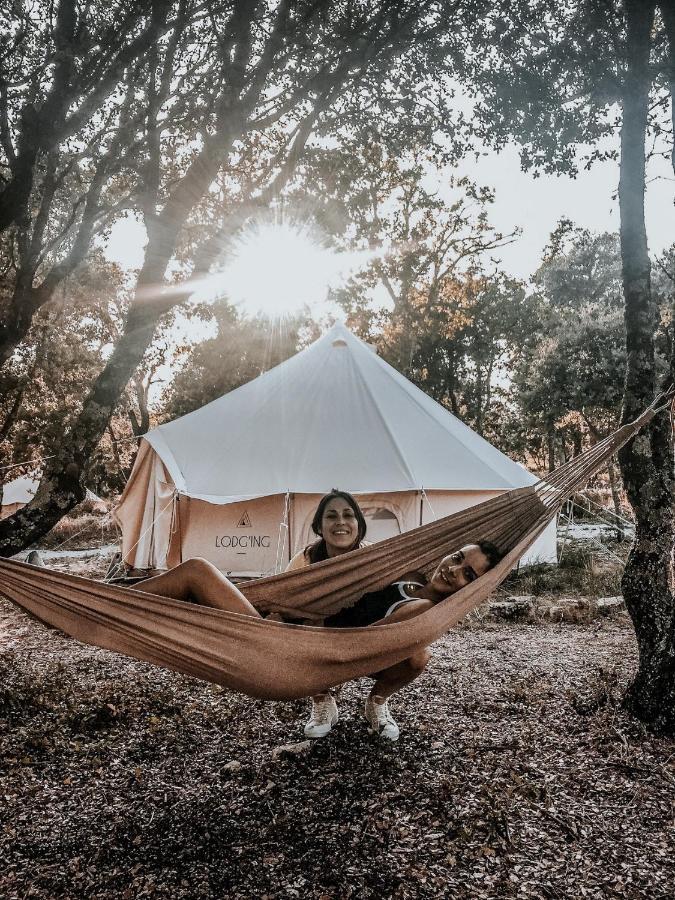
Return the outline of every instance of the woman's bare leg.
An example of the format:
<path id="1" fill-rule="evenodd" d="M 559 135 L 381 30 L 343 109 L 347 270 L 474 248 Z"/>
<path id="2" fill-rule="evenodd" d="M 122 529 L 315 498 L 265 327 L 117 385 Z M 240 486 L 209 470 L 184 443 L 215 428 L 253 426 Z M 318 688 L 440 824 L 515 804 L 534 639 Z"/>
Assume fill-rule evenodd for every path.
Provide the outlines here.
<path id="1" fill-rule="evenodd" d="M 431 658 L 431 653 L 426 647 L 394 666 L 375 674 L 375 682 L 369 695 L 381 704 L 393 694 L 412 682 L 422 674 Z"/>
<path id="2" fill-rule="evenodd" d="M 423 671 L 431 656 L 430 651 L 425 647 L 416 652 L 408 658 L 397 664 L 372 675 L 375 681 L 365 705 L 365 715 L 370 727 L 371 731 L 378 733 L 380 737 L 393 741 L 398 740 L 400 730 L 388 707 L 388 698 L 403 687 L 417 678 Z M 422 599 L 403 604 L 390 616 L 373 624 L 380 625 L 407 620 L 426 611 L 434 604 L 430 601 Z"/>
<path id="3" fill-rule="evenodd" d="M 374 674 L 375 682 L 369 695 L 380 703 L 421 675 L 431 657 L 430 651 L 425 646 L 410 657 L 391 667 Z M 413 618 L 431 608 L 434 604 L 429 600 L 417 600 L 401 605 L 390 616 L 373 624 L 377 625 L 390 624 Z"/>
<path id="4" fill-rule="evenodd" d="M 197 558 L 188 560 L 163 574 L 149 578 L 135 586 L 135 589 L 174 599 L 193 602 L 210 607 L 260 618 L 260 614 L 249 602 L 238 588 L 211 563 L 204 559 Z"/>

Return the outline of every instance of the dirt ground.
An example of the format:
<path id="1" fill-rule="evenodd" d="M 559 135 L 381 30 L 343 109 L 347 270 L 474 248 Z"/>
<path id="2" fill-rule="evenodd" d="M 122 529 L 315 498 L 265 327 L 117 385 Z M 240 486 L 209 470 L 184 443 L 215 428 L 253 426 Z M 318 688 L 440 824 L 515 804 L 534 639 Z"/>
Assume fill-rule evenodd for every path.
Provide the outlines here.
<path id="1" fill-rule="evenodd" d="M 675 881 L 675 744 L 648 734 L 622 712 L 618 700 L 634 663 L 634 644 L 628 619 L 602 619 L 590 625 L 481 623 L 457 628 L 438 644 L 429 671 L 395 701 L 392 709 L 402 728 L 400 742 L 392 745 L 368 734 L 362 712 L 368 680 L 344 686 L 340 697 L 341 721 L 328 738 L 310 743 L 302 735 L 307 703 L 264 703 L 81 644 L 28 619 L 6 601 L 0 601 L 0 896 L 4 898 L 320 898 L 672 898 Z"/>

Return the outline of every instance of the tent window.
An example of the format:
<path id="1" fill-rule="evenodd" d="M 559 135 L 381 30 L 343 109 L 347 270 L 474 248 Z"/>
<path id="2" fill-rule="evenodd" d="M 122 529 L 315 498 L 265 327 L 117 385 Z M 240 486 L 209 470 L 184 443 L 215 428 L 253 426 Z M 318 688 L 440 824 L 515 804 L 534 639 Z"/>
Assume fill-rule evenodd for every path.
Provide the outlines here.
<path id="1" fill-rule="evenodd" d="M 400 534 L 401 530 L 397 516 L 391 510 L 381 507 L 372 507 L 363 509 L 367 524 L 366 540 L 372 543 Z"/>
<path id="2" fill-rule="evenodd" d="M 396 520 L 394 513 L 387 509 L 383 508 L 376 508 L 372 513 L 368 513 L 368 517 L 373 520 L 379 520 L 377 521 L 386 520 Z"/>

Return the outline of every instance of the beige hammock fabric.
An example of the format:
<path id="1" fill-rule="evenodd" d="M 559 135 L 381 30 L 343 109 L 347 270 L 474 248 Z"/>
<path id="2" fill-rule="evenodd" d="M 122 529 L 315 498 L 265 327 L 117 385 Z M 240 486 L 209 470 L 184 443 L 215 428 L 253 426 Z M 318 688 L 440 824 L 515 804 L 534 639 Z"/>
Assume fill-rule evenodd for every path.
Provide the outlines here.
<path id="1" fill-rule="evenodd" d="M 463 511 L 382 542 L 297 571 L 260 579 L 243 587 L 246 597 L 262 612 L 275 611 L 317 620 L 353 603 L 366 592 L 382 588 L 413 568 L 430 574 L 443 556 L 462 545 L 486 538 L 495 542 L 506 556 L 485 575 L 414 619 L 376 627 L 337 629 L 274 622 L 160 597 L 129 588 L 105 584 L 0 558 L 0 593 L 39 619 L 84 642 L 234 689 L 259 699 L 291 699 L 312 695 L 348 680 L 386 669 L 433 642 L 482 602 L 497 587 L 567 499 L 655 414 L 652 406 L 633 423 L 628 424 L 532 487 L 520 488 Z"/>

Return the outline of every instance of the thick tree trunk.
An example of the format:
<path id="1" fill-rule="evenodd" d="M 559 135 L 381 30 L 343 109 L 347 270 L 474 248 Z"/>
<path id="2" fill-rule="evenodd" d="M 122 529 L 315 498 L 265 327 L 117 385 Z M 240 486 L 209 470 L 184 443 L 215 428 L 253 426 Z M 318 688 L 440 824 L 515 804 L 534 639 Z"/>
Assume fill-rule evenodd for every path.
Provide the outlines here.
<path id="1" fill-rule="evenodd" d="M 671 100 L 671 116 L 672 134 L 675 135 L 675 7 L 671 0 L 660 0 L 659 4 L 665 27 L 668 44 L 668 77 Z M 675 175 L 675 140 L 672 145 L 671 156 L 671 164 Z"/>
<path id="2" fill-rule="evenodd" d="M 45 534 L 71 509 L 84 498 L 85 492 L 82 479 L 88 459 L 100 440 L 129 379 L 140 363 L 152 339 L 159 318 L 177 301 L 173 294 L 169 300 L 150 301 L 146 298 L 151 290 L 157 290 L 172 251 L 172 247 L 149 253 L 150 260 L 139 275 L 136 298 L 127 316 L 124 331 L 105 367 L 96 381 L 71 431 L 65 435 L 62 446 L 48 462 L 35 498 L 28 505 L 0 523 L 0 556 L 11 556 L 33 543 Z"/>
<path id="3" fill-rule="evenodd" d="M 555 431 L 553 423 L 550 423 L 547 429 L 547 463 L 549 472 L 553 472 L 555 468 Z"/>
<path id="4" fill-rule="evenodd" d="M 38 298 L 39 294 L 29 285 L 18 284 L 12 298 L 0 315 L 0 369 L 11 358 L 15 350 L 25 339 L 31 327 L 35 314 L 42 304 L 42 298 Z M 43 299 L 45 303 L 51 298 L 51 294 Z"/>
<path id="5" fill-rule="evenodd" d="M 623 517 L 620 498 L 617 483 L 617 477 L 614 463 L 610 460 L 607 469 L 610 488 L 614 509 L 617 519 L 617 523 L 619 523 Z M 625 538 L 623 529 L 621 525 L 617 524 L 616 535 L 619 542 L 623 541 Z"/>
<path id="6" fill-rule="evenodd" d="M 16 222 L 26 218 L 26 208 L 32 190 L 34 167 L 41 145 L 41 118 L 33 105 L 29 104 L 22 111 L 20 123 L 20 133 L 18 151 L 11 165 L 11 176 L 6 185 L 0 192 L 0 231 L 4 231 Z"/>
<path id="7" fill-rule="evenodd" d="M 675 726 L 675 603 L 670 587 L 670 571 L 673 540 L 673 470 L 668 417 L 662 414 L 655 418 L 650 429 L 636 438 L 622 450 L 619 457 L 624 484 L 636 517 L 636 537 L 625 569 L 622 584 L 626 604 L 636 631 L 639 656 L 638 670 L 626 697 L 629 708 L 643 720 L 671 729 Z M 654 0 L 626 0 L 628 67 L 625 77 L 621 139 L 621 171 L 619 191 L 621 223 L 621 244 L 627 351 L 627 365 L 622 420 L 630 421 L 653 397 L 656 387 L 654 356 L 654 334 L 656 326 L 656 309 L 651 296 L 650 269 L 644 215 L 645 165 L 645 140 L 651 78 L 649 68 L 651 33 L 654 17 Z"/>

